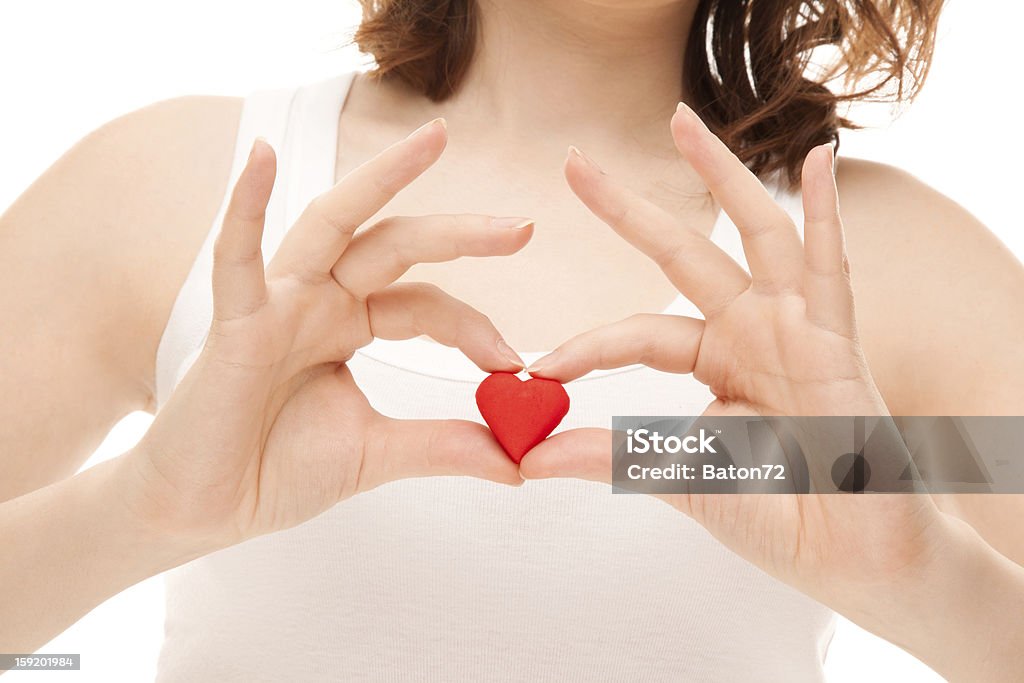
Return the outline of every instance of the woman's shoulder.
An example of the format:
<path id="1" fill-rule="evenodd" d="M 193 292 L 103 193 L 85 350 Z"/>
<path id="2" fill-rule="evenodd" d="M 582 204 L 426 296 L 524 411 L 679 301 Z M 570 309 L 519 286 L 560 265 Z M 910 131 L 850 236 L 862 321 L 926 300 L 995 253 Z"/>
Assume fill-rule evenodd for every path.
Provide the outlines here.
<path id="1" fill-rule="evenodd" d="M 940 217 L 953 224 L 961 224 L 970 217 L 966 210 L 907 171 L 891 165 L 858 158 L 838 157 L 836 173 L 845 218 L 848 214 L 856 220 L 871 218 L 883 222 L 899 222 L 911 227 L 929 223 L 929 219 Z"/>
<path id="2" fill-rule="evenodd" d="M 192 96 L 158 102 L 118 117 L 87 134 L 48 169 L 11 208 L 12 214 L 33 213 L 42 219 L 32 223 L 48 228 L 44 238 L 53 240 L 54 245 L 73 243 L 84 238 L 97 245 L 93 253 L 110 246 L 110 251 L 141 257 L 156 244 L 162 258 L 176 257 L 176 250 L 199 244 L 209 230 L 223 197 L 234 154 L 235 141 L 243 101 L 239 98 Z"/>
<path id="3" fill-rule="evenodd" d="M 918 271 L 925 266 L 931 271 L 938 265 L 953 267 L 948 259 L 973 254 L 972 266 L 977 266 L 980 260 L 1003 261 L 1007 254 L 1005 247 L 968 211 L 953 200 L 906 171 L 890 165 L 860 159 L 842 158 L 837 163 L 837 178 L 842 213 L 852 257 L 854 251 L 862 252 L 865 268 L 874 263 L 891 271 Z M 904 257 L 896 262 L 892 261 L 897 256 Z"/>
<path id="4" fill-rule="evenodd" d="M 955 414 L 995 407 L 964 406 L 965 396 L 997 380 L 1001 370 L 987 361 L 1016 354 L 1003 345 L 1024 334 L 1024 307 L 1019 306 L 1019 292 L 1024 290 L 1024 268 L 1009 250 L 982 223 L 962 206 L 904 170 L 875 162 L 843 158 L 837 164 L 837 180 L 861 328 L 866 352 L 889 402 L 904 413 Z"/>
<path id="5" fill-rule="evenodd" d="M 47 254 L 46 261 L 35 264 L 40 272 L 55 263 L 52 272 L 38 273 L 38 286 L 76 292 L 73 314 L 82 320 L 80 345 L 102 345 L 94 351 L 113 358 L 140 382 L 150 382 L 157 344 L 178 291 L 217 213 L 228 183 L 243 100 L 235 98 L 196 96 L 162 101 L 114 119 L 85 136 L 39 177 L 0 218 L 6 249 L 15 254 Z"/>
<path id="6" fill-rule="evenodd" d="M 836 165 L 841 208 L 851 258 L 873 275 L 889 274 L 904 279 L 909 275 L 927 282 L 936 277 L 945 279 L 995 268 L 1004 268 L 1019 265 L 1009 251 L 980 221 L 961 205 L 908 172 L 893 166 L 861 159 L 841 158 Z"/>
<path id="7" fill-rule="evenodd" d="M 71 176 L 95 190 L 106 190 L 104 200 L 92 208 L 101 213 L 111 210 L 111 199 L 115 197 L 122 210 L 136 208 L 156 202 L 183 218 L 192 218 L 191 212 L 214 200 L 218 205 L 230 170 L 243 101 L 240 97 L 188 96 L 158 102 L 116 118 L 87 135 L 58 160 L 41 180 L 52 174 Z M 83 202 L 95 193 L 84 193 Z M 164 221 L 165 229 L 172 226 Z M 188 196 L 192 201 L 181 201 Z"/>

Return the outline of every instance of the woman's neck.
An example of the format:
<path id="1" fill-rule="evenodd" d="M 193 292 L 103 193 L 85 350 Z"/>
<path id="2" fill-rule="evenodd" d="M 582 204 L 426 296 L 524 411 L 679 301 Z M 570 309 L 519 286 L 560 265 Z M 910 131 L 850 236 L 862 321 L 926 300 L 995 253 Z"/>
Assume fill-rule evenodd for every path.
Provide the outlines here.
<path id="1" fill-rule="evenodd" d="M 478 0 L 479 22 L 475 56 L 466 75 L 452 96 L 437 104 L 395 80 L 360 79 L 345 109 L 349 116 L 389 127 L 384 137 L 397 135 L 437 116 L 447 117 L 453 141 L 487 141 L 491 151 L 538 159 L 539 155 L 556 164 L 564 157 L 566 144 L 574 144 L 599 156 L 606 153 L 613 156 L 624 148 L 669 160 L 677 159 L 667 127 L 678 101 L 685 98 L 682 74 L 684 52 L 697 0 L 681 0 L 643 8 L 641 0 L 616 0 L 606 7 L 587 0 Z"/>
<path id="2" fill-rule="evenodd" d="M 609 130 L 620 130 L 634 139 L 647 137 L 645 129 L 664 137 L 667 123 L 683 93 L 683 56 L 696 5 L 692 0 L 650 4 L 635 0 L 601 3 L 585 0 L 477 0 L 480 15 L 476 55 L 463 83 L 447 104 L 447 116 L 469 125 L 474 121 L 513 136 L 562 132 L 585 136 L 591 130 L 607 137 Z"/>

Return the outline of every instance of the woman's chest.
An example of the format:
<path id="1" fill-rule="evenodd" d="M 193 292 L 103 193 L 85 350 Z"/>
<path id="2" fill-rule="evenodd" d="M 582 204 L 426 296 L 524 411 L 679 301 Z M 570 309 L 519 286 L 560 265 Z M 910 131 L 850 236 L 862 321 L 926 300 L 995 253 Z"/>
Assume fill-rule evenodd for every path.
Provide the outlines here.
<path id="1" fill-rule="evenodd" d="M 475 214 L 531 218 L 534 222 L 532 239 L 519 252 L 506 256 L 460 258 L 451 262 L 416 265 L 401 279 L 430 282 L 488 315 L 513 347 L 522 351 L 550 349 L 577 333 L 640 312 L 661 312 L 679 295 L 655 264 L 588 211 L 570 191 L 558 168 L 528 178 L 466 165 L 453 164 L 432 170 L 401 193 L 378 215 Z"/>

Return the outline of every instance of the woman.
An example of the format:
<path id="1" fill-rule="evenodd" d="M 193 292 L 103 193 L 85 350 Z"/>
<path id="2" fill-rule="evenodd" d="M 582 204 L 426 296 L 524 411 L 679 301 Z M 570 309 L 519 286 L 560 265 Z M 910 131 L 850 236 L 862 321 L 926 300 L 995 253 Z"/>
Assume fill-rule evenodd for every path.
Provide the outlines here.
<path id="1" fill-rule="evenodd" d="M 1019 414 L 1024 361 L 1011 342 L 1024 332 L 1024 313 L 1013 299 L 1024 278 L 1020 265 L 965 211 L 898 171 L 844 158 L 832 173 L 837 99 L 801 75 L 806 49 L 837 40 L 848 46 L 841 68 L 886 82 L 926 70 L 937 3 L 827 3 L 821 15 L 803 3 L 627 2 L 397 2 L 369 3 L 357 41 L 377 58 L 380 72 L 239 100 L 193 98 L 154 105 L 101 128 L 59 161 L 2 218 L 5 340 L 2 415 L 5 468 L 0 534 L 9 561 L 0 568 L 0 650 L 32 651 L 104 599 L 145 577 L 172 568 L 160 680 L 313 680 L 405 678 L 440 680 L 819 680 L 834 608 L 957 680 L 1015 680 L 1021 670 L 1024 536 L 1002 520 L 1021 510 L 1015 499 L 887 497 L 668 498 L 608 495 L 608 452 L 605 433 L 570 428 L 530 452 L 516 468 L 475 418 L 472 393 L 484 372 L 522 369 L 516 349 L 559 349 L 526 354 L 533 374 L 571 382 L 569 428 L 603 427 L 611 414 L 770 414 Z M 117 418 L 138 407 L 160 411 L 139 447 L 107 463 L 70 477 Z M 850 289 L 842 228 L 856 279 Z"/>

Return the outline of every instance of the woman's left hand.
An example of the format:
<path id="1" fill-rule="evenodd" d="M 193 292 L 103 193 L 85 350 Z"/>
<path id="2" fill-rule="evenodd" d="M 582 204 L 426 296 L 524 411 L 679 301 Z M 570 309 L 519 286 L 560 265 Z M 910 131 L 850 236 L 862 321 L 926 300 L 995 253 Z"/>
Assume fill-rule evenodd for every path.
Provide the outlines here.
<path id="1" fill-rule="evenodd" d="M 677 146 L 739 229 L 750 274 L 703 235 L 616 183 L 583 154 L 571 150 L 565 172 L 573 191 L 600 218 L 659 265 L 672 283 L 704 313 L 704 320 L 668 315 L 640 315 L 576 336 L 530 367 L 531 375 L 567 382 L 595 369 L 641 363 L 663 371 L 692 374 L 716 396 L 705 415 L 813 416 L 818 415 L 887 415 L 887 408 L 873 381 L 859 343 L 834 175 L 832 145 L 817 147 L 808 154 L 803 171 L 804 243 L 786 211 L 775 203 L 762 184 L 685 105 L 672 117 L 672 132 Z M 918 579 L 950 534 L 947 521 L 926 495 L 777 495 L 688 493 L 659 496 L 700 523 L 728 547 L 771 574 L 845 613 L 877 626 L 892 603 L 890 596 Z M 576 429 L 548 438 L 523 458 L 520 471 L 525 478 L 572 477 L 604 481 L 611 479 L 612 435 L 604 429 Z"/>

